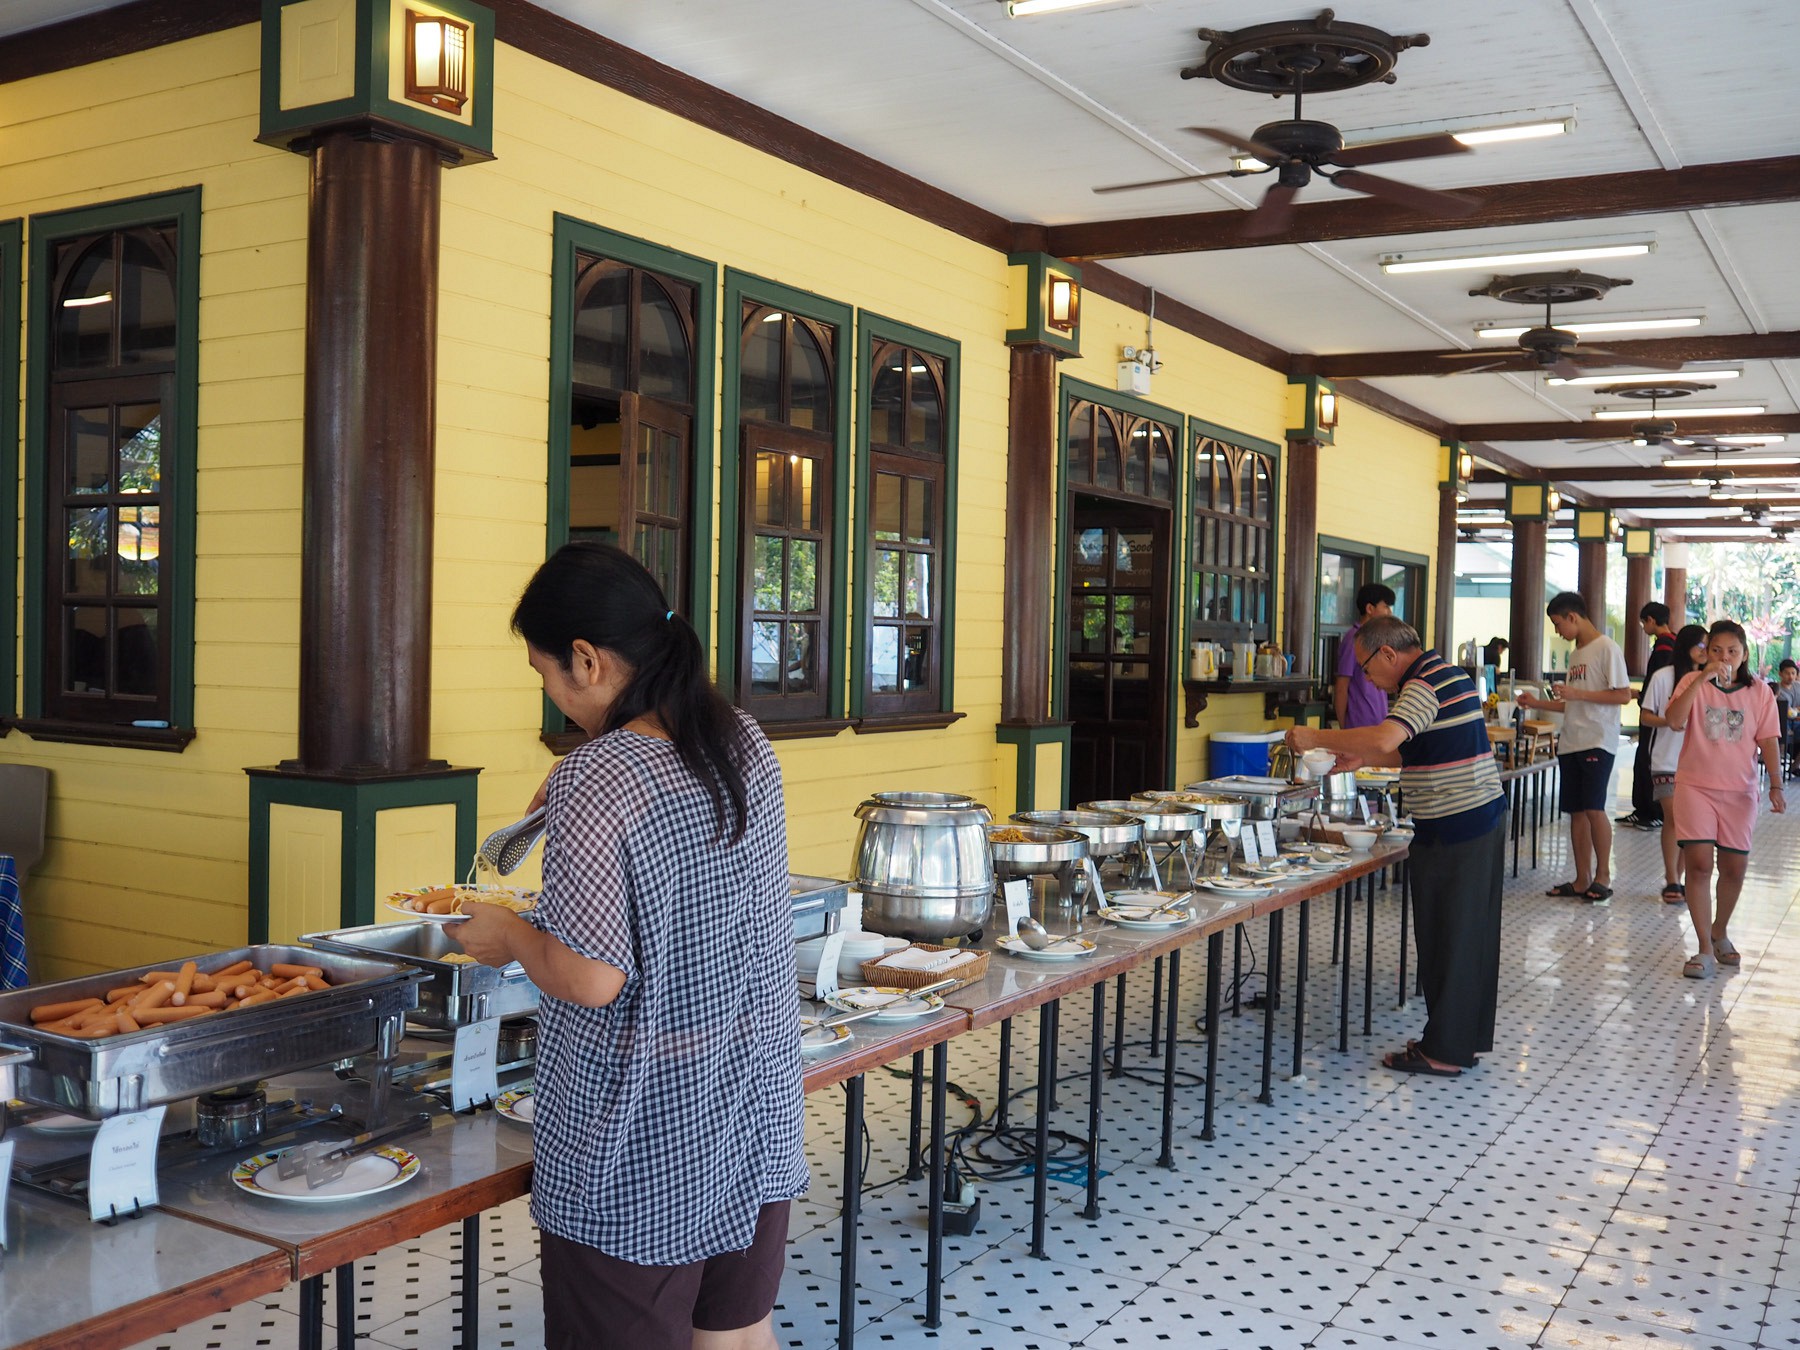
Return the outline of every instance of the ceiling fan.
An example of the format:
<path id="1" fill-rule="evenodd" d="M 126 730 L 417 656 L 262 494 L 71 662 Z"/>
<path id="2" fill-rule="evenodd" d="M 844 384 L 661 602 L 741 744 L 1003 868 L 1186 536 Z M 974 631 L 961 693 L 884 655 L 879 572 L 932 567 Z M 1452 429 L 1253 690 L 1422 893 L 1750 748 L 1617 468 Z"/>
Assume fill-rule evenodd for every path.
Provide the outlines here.
<path id="1" fill-rule="evenodd" d="M 1188 127 L 1183 130 L 1257 159 L 1259 166 L 1094 188 L 1101 194 L 1271 172 L 1277 177 L 1243 227 L 1246 237 L 1263 237 L 1280 231 L 1291 219 L 1295 196 L 1317 176 L 1341 188 L 1377 196 L 1413 210 L 1464 215 L 1479 209 L 1479 200 L 1366 173 L 1364 166 L 1467 152 L 1468 148 L 1449 133 L 1435 133 L 1347 148 L 1337 126 L 1303 118 L 1304 94 L 1347 89 L 1377 80 L 1393 82 L 1392 67 L 1400 50 L 1429 43 L 1428 35 L 1397 37 L 1366 26 L 1337 23 L 1333 11 L 1327 9 L 1315 20 L 1262 24 L 1233 33 L 1201 28 L 1198 35 L 1210 42 L 1203 64 L 1182 71 L 1183 78 L 1209 77 L 1241 89 L 1294 98 L 1293 118 L 1263 124 L 1249 136 L 1212 127 Z"/>
<path id="2" fill-rule="evenodd" d="M 1595 392 L 1606 396 L 1646 400 L 1651 404 L 1650 417 L 1632 423 L 1625 429 L 1633 446 L 1710 453 L 1716 456 L 1737 453 L 1753 447 L 1723 443 L 1704 436 L 1681 436 L 1677 422 L 1670 418 L 1657 416 L 1658 400 L 1685 398 L 1717 387 L 1705 382 L 1673 380 L 1657 384 L 1629 384 L 1598 387 Z M 1593 438 L 1583 442 L 1593 448 L 1613 445 L 1626 438 L 1623 434 L 1617 437 Z M 1591 453 L 1589 449 L 1575 453 Z"/>
<path id="3" fill-rule="evenodd" d="M 1544 305 L 1544 322 L 1523 332 L 1516 344 L 1531 360 L 1523 362 L 1518 354 L 1476 351 L 1444 353 L 1439 358 L 1446 361 L 1478 361 L 1483 364 L 1443 371 L 1443 375 L 1475 373 L 1498 369 L 1536 369 L 1568 380 L 1580 376 L 1585 367 L 1638 366 L 1653 370 L 1680 370 L 1684 361 L 1658 361 L 1593 347 L 1581 348 L 1578 334 L 1553 324 L 1553 304 L 1602 299 L 1614 287 L 1632 284 L 1630 279 L 1612 278 L 1573 270 L 1494 277 L 1486 286 L 1469 291 L 1469 296 L 1488 296 L 1508 303 Z"/>

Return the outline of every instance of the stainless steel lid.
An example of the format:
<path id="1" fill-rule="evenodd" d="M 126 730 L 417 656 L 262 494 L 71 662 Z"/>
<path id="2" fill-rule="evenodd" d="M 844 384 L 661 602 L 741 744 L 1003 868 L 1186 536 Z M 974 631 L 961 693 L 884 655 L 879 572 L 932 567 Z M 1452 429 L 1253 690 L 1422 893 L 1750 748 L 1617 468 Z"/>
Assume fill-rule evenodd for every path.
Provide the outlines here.
<path id="1" fill-rule="evenodd" d="M 872 823 L 928 827 L 956 827 L 988 824 L 993 818 L 988 808 L 968 798 L 947 794 L 913 793 L 878 794 L 858 805 L 855 812 L 858 818 Z M 908 802 L 883 800 L 884 797 L 918 799 Z"/>
<path id="2" fill-rule="evenodd" d="M 1078 809 L 1016 813 L 1010 818 L 1020 824 L 1060 826 L 1077 830 L 1087 837 L 1091 854 L 1096 857 L 1110 857 L 1141 841 L 1143 837 L 1143 821 L 1137 816 L 1108 811 Z"/>

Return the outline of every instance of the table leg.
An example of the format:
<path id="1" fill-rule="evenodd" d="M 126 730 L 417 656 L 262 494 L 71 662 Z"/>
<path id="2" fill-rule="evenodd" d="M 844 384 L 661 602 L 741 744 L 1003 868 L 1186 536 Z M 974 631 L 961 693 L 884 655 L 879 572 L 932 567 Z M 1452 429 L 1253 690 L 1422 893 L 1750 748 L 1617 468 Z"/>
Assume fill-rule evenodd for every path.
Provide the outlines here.
<path id="1" fill-rule="evenodd" d="M 1240 1017 L 1241 1011 L 1243 928 L 1240 924 L 1233 927 L 1233 973 L 1231 1003 L 1234 1018 Z"/>
<path id="2" fill-rule="evenodd" d="M 1289 1082 L 1304 1083 L 1303 1062 L 1307 983 L 1309 971 L 1310 913 L 1310 900 L 1302 900 L 1299 905 L 1298 928 L 1298 947 L 1296 959 L 1296 990 L 1294 1000 L 1294 1027 L 1292 1067 Z"/>
<path id="3" fill-rule="evenodd" d="M 1353 906 L 1349 901 L 1343 886 L 1339 886 L 1335 894 L 1335 903 L 1341 918 L 1341 925 L 1336 945 L 1341 947 L 1343 959 L 1340 964 L 1340 1029 L 1338 1050 L 1347 1054 L 1348 1046 L 1348 1031 L 1351 982 L 1350 960 L 1353 914 Z"/>
<path id="4" fill-rule="evenodd" d="M 1260 1104 L 1273 1104 L 1271 1084 L 1275 1016 L 1279 995 L 1281 978 L 1283 910 L 1277 909 L 1270 913 L 1268 928 L 1268 978 L 1265 989 L 1261 1092 L 1257 1099 Z"/>
<path id="5" fill-rule="evenodd" d="M 1534 871 L 1538 865 L 1538 838 L 1539 824 L 1544 811 L 1545 804 L 1549 798 L 1548 783 L 1548 772 L 1542 778 L 1534 778 L 1533 791 L 1534 800 L 1531 825 L 1531 853 Z"/>
<path id="6" fill-rule="evenodd" d="M 1089 1085 L 1090 1094 L 1087 1163 L 1087 1205 L 1079 1214 L 1085 1219 L 1097 1219 L 1102 1214 L 1099 1205 L 1100 1159 L 1099 1143 L 1102 1119 L 1102 1068 L 1104 1052 L 1106 985 L 1103 980 L 1093 986 L 1093 998 Z"/>
<path id="7" fill-rule="evenodd" d="M 1520 847 L 1523 830 L 1516 818 L 1511 831 L 1513 848 L 1513 876 L 1516 880 L 1519 875 Z M 1525 790 L 1524 780 L 1514 780 L 1508 803 L 1510 810 L 1515 793 L 1522 801 Z M 1534 847 L 1534 869 L 1536 864 Z"/>
<path id="8" fill-rule="evenodd" d="M 1407 1002 L 1408 943 L 1410 911 L 1410 858 L 1400 864 L 1401 895 L 1399 970 L 1397 997 L 1397 1007 L 1404 1008 Z"/>
<path id="9" fill-rule="evenodd" d="M 947 1044 L 941 1041 L 932 1048 L 932 1082 L 926 1304 L 925 1325 L 935 1330 L 941 1323 L 942 1251 L 944 1227 L 945 1151 L 945 1095 Z"/>
<path id="10" fill-rule="evenodd" d="M 1223 934 L 1215 932 L 1207 939 L 1206 1011 L 1206 1064 L 1202 1140 L 1210 1142 L 1215 1138 L 1214 1126 L 1215 1087 L 1217 1072 L 1220 1010 L 1219 985 L 1222 963 Z"/>
<path id="11" fill-rule="evenodd" d="M 1010 1064 L 1012 1052 L 1012 1018 L 1002 1020 L 1000 1035 L 998 1090 L 998 1103 L 995 1115 L 995 1130 L 1003 1130 L 1008 1126 L 1010 1095 Z"/>
<path id="12" fill-rule="evenodd" d="M 298 1341 L 300 1350 L 322 1350 L 323 1336 L 323 1275 L 315 1275 L 303 1279 L 300 1284 Z"/>
<path id="13" fill-rule="evenodd" d="M 842 1350 L 853 1350 L 856 1309 L 857 1228 L 862 1180 L 860 1149 L 865 1085 L 863 1077 L 859 1075 L 845 1081 L 844 1135 L 845 1139 L 842 1184 L 841 1243 L 838 1347 Z"/>
<path id="14" fill-rule="evenodd" d="M 911 1089 L 909 1131 L 909 1165 L 905 1177 L 909 1180 L 919 1180 L 923 1175 L 923 1115 L 924 1051 L 915 1051 L 912 1057 L 911 1070 Z"/>
<path id="15" fill-rule="evenodd" d="M 1047 1168 L 1049 1152 L 1049 1084 L 1054 1078 L 1056 1070 L 1055 1031 L 1058 1003 L 1052 1000 L 1041 1007 L 1036 1126 L 1034 1146 L 1033 1199 L 1032 1233 L 1029 1254 L 1042 1260 L 1046 1255 L 1044 1245 L 1047 1211 Z"/>
<path id="16" fill-rule="evenodd" d="M 1162 1127 L 1162 1151 L 1158 1165 L 1173 1170 L 1174 1164 L 1172 1150 L 1174 1121 L 1174 1101 L 1177 1058 L 1179 985 L 1181 950 L 1177 948 L 1169 953 L 1169 989 L 1166 1034 Z"/>
<path id="17" fill-rule="evenodd" d="M 1125 974 L 1117 976 L 1114 998 L 1113 1052 L 1111 1076 L 1118 1077 L 1123 1074 L 1124 1033 L 1125 1015 Z"/>
<path id="18" fill-rule="evenodd" d="M 1375 925 L 1375 890 L 1372 876 L 1363 878 L 1366 894 L 1363 1036 L 1372 1035 L 1373 934 Z"/>
<path id="19" fill-rule="evenodd" d="M 478 1212 L 463 1219 L 462 1250 L 460 1259 L 462 1279 L 462 1327 L 461 1350 L 479 1350 L 479 1292 L 480 1266 L 479 1262 L 481 1217 Z M 352 1350 L 351 1346 L 341 1345 L 339 1350 Z"/>
<path id="20" fill-rule="evenodd" d="M 1333 936 L 1331 963 L 1334 967 L 1339 964 L 1341 955 L 1341 938 L 1343 919 L 1342 915 L 1343 897 L 1343 889 L 1340 885 L 1334 893 Z"/>
<path id="21" fill-rule="evenodd" d="M 354 1350 L 356 1338 L 355 1262 L 347 1262 L 334 1269 L 333 1278 L 336 1310 L 338 1350 Z"/>
<path id="22" fill-rule="evenodd" d="M 1164 978 L 1164 959 L 1158 956 L 1153 963 L 1153 992 L 1149 1040 L 1154 1054 L 1154 1047 L 1161 1039 L 1161 1024 Z"/>

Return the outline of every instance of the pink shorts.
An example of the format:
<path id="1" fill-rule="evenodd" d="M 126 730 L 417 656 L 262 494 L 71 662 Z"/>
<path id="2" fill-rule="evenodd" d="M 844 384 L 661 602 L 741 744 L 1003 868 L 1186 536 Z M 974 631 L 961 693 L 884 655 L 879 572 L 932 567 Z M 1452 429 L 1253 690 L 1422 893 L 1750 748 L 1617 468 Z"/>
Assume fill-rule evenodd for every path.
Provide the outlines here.
<path id="1" fill-rule="evenodd" d="M 1712 843 L 1722 850 L 1748 854 L 1750 850 L 1753 829 L 1758 809 L 1758 797 L 1754 792 L 1728 791 L 1683 784 L 1677 780 L 1672 801 L 1673 819 L 1664 826 L 1675 829 L 1678 843 Z"/>

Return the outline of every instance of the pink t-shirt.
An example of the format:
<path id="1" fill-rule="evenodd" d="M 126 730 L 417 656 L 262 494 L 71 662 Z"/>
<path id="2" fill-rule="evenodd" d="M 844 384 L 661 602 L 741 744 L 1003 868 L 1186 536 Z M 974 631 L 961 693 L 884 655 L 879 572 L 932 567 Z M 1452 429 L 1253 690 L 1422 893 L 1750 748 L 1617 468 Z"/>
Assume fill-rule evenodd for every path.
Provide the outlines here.
<path id="1" fill-rule="evenodd" d="M 1758 783 L 1755 753 L 1759 741 L 1779 736 L 1779 722 L 1774 697 L 1765 682 L 1753 679 L 1747 687 L 1725 691 L 1697 670 L 1684 676 L 1674 692 L 1677 697 L 1697 681 L 1702 681 L 1688 712 L 1676 776 L 1678 783 L 1716 790 L 1757 793 Z"/>

